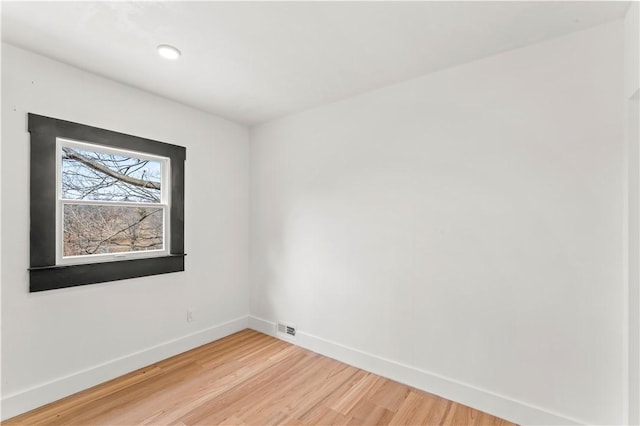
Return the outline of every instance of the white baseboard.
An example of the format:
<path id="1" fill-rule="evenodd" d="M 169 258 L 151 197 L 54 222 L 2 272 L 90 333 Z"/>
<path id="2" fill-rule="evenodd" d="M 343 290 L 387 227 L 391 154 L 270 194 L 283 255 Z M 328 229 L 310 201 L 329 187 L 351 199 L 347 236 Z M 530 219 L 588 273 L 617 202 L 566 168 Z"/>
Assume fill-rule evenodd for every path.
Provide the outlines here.
<path id="1" fill-rule="evenodd" d="M 248 327 L 248 317 L 242 317 L 201 330 L 184 336 L 95 366 L 9 395 L 3 395 L 1 415 L 3 420 L 7 419 L 88 388 L 194 348 L 242 330 Z"/>
<path id="2" fill-rule="evenodd" d="M 292 343 L 299 346 L 370 372 L 468 406 L 521 425 L 575 425 L 588 423 L 546 410 L 542 408 L 449 378 L 361 351 L 323 338 L 306 333 L 298 329 L 295 338 L 276 332 L 276 323 L 257 317 L 249 316 L 249 328 Z"/>
<path id="3" fill-rule="evenodd" d="M 242 330 L 247 327 L 292 343 L 315 352 L 379 375 L 463 404 L 522 425 L 574 425 L 587 423 L 520 401 L 466 384 L 455 380 L 358 350 L 323 338 L 306 333 L 298 329 L 295 338 L 276 332 L 276 323 L 252 316 L 232 320 L 107 362 L 9 395 L 2 395 L 2 420 L 4 420 L 127 373 Z"/>

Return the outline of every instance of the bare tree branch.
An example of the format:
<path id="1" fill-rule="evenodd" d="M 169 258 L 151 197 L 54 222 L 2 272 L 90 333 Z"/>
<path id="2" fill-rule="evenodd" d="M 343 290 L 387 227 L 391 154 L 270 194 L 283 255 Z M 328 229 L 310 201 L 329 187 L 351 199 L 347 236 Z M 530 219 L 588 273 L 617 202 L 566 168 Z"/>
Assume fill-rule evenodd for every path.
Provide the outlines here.
<path id="1" fill-rule="evenodd" d="M 99 241 L 93 250 L 85 250 L 90 254 L 94 254 L 100 247 L 104 243 L 110 240 L 116 236 L 134 227 L 142 222 L 150 216 L 163 210 L 162 209 L 158 209 L 144 215 L 139 219 L 125 228 L 119 230 L 113 234 Z"/>
<path id="2" fill-rule="evenodd" d="M 91 159 L 86 157 L 67 147 L 62 147 L 67 159 L 78 161 L 95 170 L 121 181 L 132 185 L 144 188 L 148 188 L 157 190 L 161 190 L 161 184 L 158 182 L 143 180 L 117 172 Z"/>

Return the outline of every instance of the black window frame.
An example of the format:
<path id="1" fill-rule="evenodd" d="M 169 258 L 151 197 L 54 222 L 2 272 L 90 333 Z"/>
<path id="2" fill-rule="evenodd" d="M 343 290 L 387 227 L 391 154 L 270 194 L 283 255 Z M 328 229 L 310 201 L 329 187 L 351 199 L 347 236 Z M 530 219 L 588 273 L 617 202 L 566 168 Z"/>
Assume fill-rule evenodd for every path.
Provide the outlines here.
<path id="1" fill-rule="evenodd" d="M 126 279 L 167 273 L 184 271 L 184 163 L 186 159 L 186 148 L 171 144 L 54 118 L 28 113 L 28 130 L 30 134 L 30 269 L 30 292 L 36 292 Z M 56 176 L 56 142 L 59 137 L 97 145 L 140 152 L 169 158 L 171 165 L 171 186 L 169 255 L 152 257 L 77 264 L 56 265 L 56 188 L 58 184 Z"/>

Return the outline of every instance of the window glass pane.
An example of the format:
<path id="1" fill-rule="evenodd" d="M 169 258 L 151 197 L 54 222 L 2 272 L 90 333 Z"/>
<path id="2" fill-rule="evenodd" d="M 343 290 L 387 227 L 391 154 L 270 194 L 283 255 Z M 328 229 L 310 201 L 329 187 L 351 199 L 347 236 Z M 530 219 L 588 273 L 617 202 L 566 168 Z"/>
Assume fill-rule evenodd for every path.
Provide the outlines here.
<path id="1" fill-rule="evenodd" d="M 133 252 L 163 249 L 163 207 L 116 206 L 64 204 L 63 231 L 63 256 L 70 256 Z"/>
<path id="2" fill-rule="evenodd" d="M 77 200 L 118 201 L 159 203 L 161 199 L 161 175 L 162 165 L 160 161 L 152 161 L 126 155 L 103 152 L 67 146 L 63 146 L 61 150 L 62 159 L 61 172 L 62 198 Z"/>

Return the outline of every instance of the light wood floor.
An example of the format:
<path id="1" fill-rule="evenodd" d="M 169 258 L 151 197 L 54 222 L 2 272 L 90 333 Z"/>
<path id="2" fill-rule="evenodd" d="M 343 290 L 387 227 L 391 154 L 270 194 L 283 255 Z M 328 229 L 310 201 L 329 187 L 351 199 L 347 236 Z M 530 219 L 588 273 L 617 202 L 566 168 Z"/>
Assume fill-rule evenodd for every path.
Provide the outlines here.
<path id="1" fill-rule="evenodd" d="M 246 330 L 131 373 L 6 421 L 4 425 L 137 425 L 141 424 L 160 425 L 223 425 L 322 424 L 358 425 L 390 424 L 469 425 L 511 425 L 509 422 L 378 376 L 251 330 Z"/>

